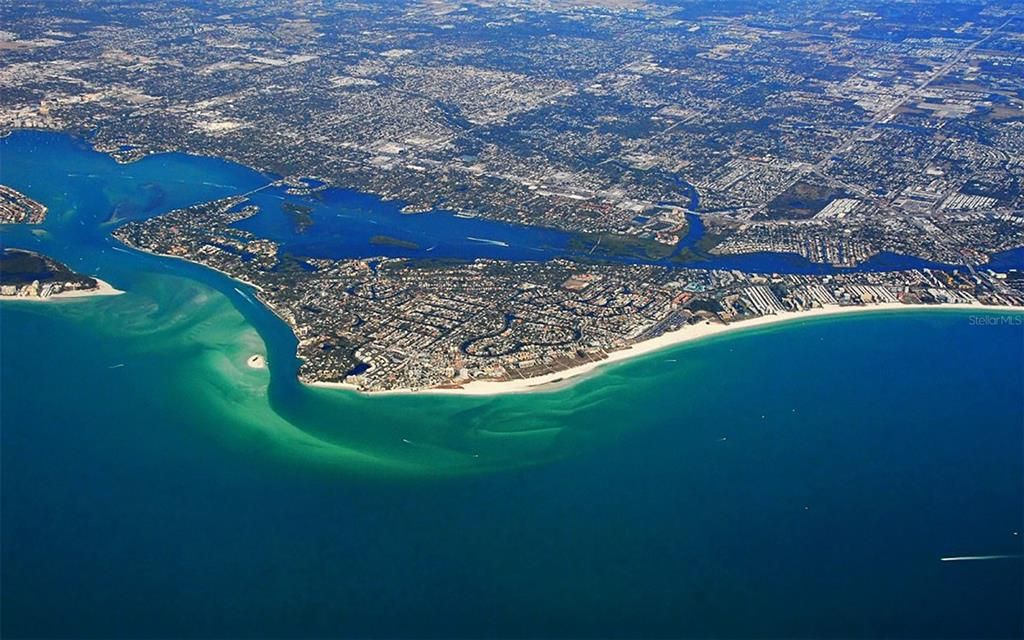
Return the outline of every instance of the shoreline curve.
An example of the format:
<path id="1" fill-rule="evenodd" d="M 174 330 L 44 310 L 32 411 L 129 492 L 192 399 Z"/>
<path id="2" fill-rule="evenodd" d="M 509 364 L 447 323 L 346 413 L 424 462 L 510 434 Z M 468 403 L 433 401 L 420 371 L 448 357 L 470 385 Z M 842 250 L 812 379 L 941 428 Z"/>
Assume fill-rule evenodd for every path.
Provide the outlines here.
<path id="1" fill-rule="evenodd" d="M 377 391 L 365 391 L 350 383 L 322 382 L 299 382 L 309 387 L 354 392 L 367 397 L 415 394 L 430 395 L 481 396 L 546 392 L 553 392 L 573 386 L 597 372 L 601 368 L 690 342 L 761 327 L 783 324 L 801 320 L 868 312 L 915 311 L 970 311 L 1024 314 L 1024 307 L 960 303 L 932 304 L 906 304 L 897 302 L 862 305 L 830 305 L 803 311 L 787 311 L 726 324 L 706 322 L 687 326 L 609 353 L 605 359 L 533 377 L 513 380 L 473 380 L 456 386 L 419 389 L 400 389 Z"/>

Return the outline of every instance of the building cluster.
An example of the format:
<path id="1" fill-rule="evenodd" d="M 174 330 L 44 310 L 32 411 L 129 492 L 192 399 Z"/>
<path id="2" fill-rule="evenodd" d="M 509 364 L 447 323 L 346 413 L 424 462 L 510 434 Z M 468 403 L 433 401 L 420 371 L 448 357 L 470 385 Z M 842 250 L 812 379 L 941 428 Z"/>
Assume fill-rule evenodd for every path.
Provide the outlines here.
<path id="1" fill-rule="evenodd" d="M 38 202 L 5 185 L 0 185 L 0 224 L 40 224 L 46 219 L 47 208 Z"/>
<path id="2" fill-rule="evenodd" d="M 7 248 L 0 253 L 0 297 L 16 297 L 47 298 L 53 295 L 73 291 L 90 291 L 98 288 L 98 282 L 93 278 L 76 273 L 65 265 L 47 256 L 31 251 Z"/>
<path id="3" fill-rule="evenodd" d="M 95 284 L 91 286 L 78 281 L 46 281 L 34 280 L 24 284 L 0 284 L 0 297 L 25 298 L 48 298 L 55 295 L 72 291 L 85 291 L 95 289 Z"/>
<path id="4" fill-rule="evenodd" d="M 711 255 L 738 255 L 762 252 L 799 254 L 812 262 L 847 267 L 859 265 L 882 253 L 916 256 L 932 262 L 950 265 L 985 265 L 993 255 L 1024 246 L 1024 217 L 1004 212 L 941 213 L 931 217 L 882 217 L 848 211 L 838 219 L 832 216 L 779 224 L 769 221 L 736 220 L 720 217 L 708 217 L 705 222 L 709 235 L 705 245 Z M 857 202 L 851 199 L 842 199 L 844 203 Z"/>
<path id="5" fill-rule="evenodd" d="M 470 381 L 528 378 L 603 359 L 611 352 L 694 323 L 731 323 L 758 316 L 812 309 L 828 305 L 860 305 L 880 303 L 936 304 L 950 303 L 1024 305 L 1024 278 L 986 270 L 862 272 L 842 272 L 830 275 L 751 274 L 733 270 L 707 270 L 632 264 L 584 263 L 560 259 L 544 262 L 411 260 L 379 258 L 336 260 L 285 255 L 273 243 L 231 226 L 256 212 L 239 197 L 212 202 L 119 227 L 114 236 L 131 247 L 155 253 L 176 256 L 217 269 L 254 287 L 258 298 L 290 326 L 298 339 L 298 354 L 303 361 L 299 374 L 305 382 L 347 383 L 368 391 L 432 388 L 465 384 Z"/>
<path id="6" fill-rule="evenodd" d="M 722 253 L 786 250 L 835 265 L 857 264 L 880 252 L 895 251 L 931 260 L 984 263 L 992 254 L 1021 243 L 1020 222 L 1024 214 L 1024 96 L 1024 22 L 1010 3 L 867 0 L 853 10 L 842 0 L 727 7 L 720 3 L 540 2 L 329 3 L 312 12 L 300 1 L 238 0 L 210 3 L 156 0 L 74 4 L 8 0 L 0 59 L 0 132 L 25 127 L 76 131 L 124 162 L 169 149 L 227 158 L 280 176 L 318 176 L 330 183 L 403 201 L 409 213 L 441 208 L 470 215 L 591 234 L 612 234 L 672 245 L 687 228 L 658 220 L 668 208 L 701 211 L 722 234 Z"/>

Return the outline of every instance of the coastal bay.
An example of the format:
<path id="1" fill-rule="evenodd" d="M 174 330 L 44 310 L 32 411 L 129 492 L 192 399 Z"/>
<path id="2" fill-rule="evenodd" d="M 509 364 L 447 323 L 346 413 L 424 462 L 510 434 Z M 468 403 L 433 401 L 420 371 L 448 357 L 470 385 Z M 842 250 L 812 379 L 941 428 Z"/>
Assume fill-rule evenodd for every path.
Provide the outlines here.
<path id="1" fill-rule="evenodd" d="M 0 639 L 563 639 L 1024 640 L 1024 90 L 1024 14 L 1018 1 L 641 2 L 618 0 L 479 2 L 85 1 L 0 0 L 0 561 Z"/>
<path id="2" fill-rule="evenodd" d="M 1024 346 L 1020 316 L 1000 309 L 912 307 L 725 327 L 716 335 L 670 345 L 600 367 L 554 393 L 364 395 L 310 387 L 297 381 L 296 337 L 246 286 L 199 265 L 123 249 L 109 237 L 111 215 L 141 218 L 233 193 L 235 182 L 256 189 L 265 179 L 218 161 L 165 155 L 122 167 L 85 152 L 76 170 L 57 175 L 55 157 L 74 142 L 61 142 L 4 165 L 5 177 L 51 209 L 40 233 L 5 227 L 4 244 L 32 247 L 126 292 L 80 304 L 2 305 L 0 395 L 3 563 L 8 584 L 3 602 L 4 633 L 51 635 L 287 635 L 486 635 L 497 626 L 511 633 L 565 635 L 834 635 L 868 627 L 880 634 L 925 637 L 1011 635 L 1020 625 L 1020 561 L 942 562 L 947 557 L 1020 554 Z M 56 566 L 75 569 L 74 580 L 53 579 Z M 254 354 L 265 358 L 266 368 L 248 366 Z M 140 569 L 125 557 L 152 558 Z"/>

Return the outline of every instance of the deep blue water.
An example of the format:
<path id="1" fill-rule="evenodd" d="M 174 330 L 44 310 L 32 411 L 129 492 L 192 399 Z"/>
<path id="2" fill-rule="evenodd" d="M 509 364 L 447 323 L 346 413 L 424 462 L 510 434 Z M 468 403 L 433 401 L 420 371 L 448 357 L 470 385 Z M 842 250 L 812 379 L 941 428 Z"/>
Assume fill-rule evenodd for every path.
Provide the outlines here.
<path id="1" fill-rule="evenodd" d="M 171 153 L 123 167 L 64 136 L 23 133 L 0 142 L 0 179 L 52 207 L 42 229 L 4 228 L 0 243 L 37 249 L 128 291 L 127 295 L 42 308 L 5 303 L 0 318 L 0 635 L 7 637 L 481 637 L 1015 637 L 1023 626 L 1024 575 L 1021 559 L 943 563 L 939 557 L 1024 553 L 1024 329 L 1017 316 L 941 311 L 850 317 L 733 335 L 660 353 L 614 368 L 559 393 L 495 398 L 368 398 L 304 388 L 294 379 L 294 338 L 282 323 L 238 292 L 234 282 L 192 264 L 116 250 L 105 220 L 143 217 L 261 186 L 268 178 L 229 163 Z M 453 252 L 467 220 L 436 215 L 409 217 L 358 193 L 328 192 L 323 215 L 364 216 L 391 230 L 418 223 L 424 235 L 450 233 Z M 254 327 L 271 363 L 270 375 L 245 369 Z M 534 238 L 509 235 L 517 252 Z M 496 225 L 489 233 L 532 233 Z"/>
<path id="2" fill-rule="evenodd" d="M 560 446 L 576 452 L 560 461 L 517 470 L 447 479 L 370 479 L 327 473 L 311 465 L 274 463 L 251 448 L 223 448 L 152 375 L 118 379 L 94 364 L 122 360 L 115 342 L 63 317 L 37 314 L 28 321 L 7 311 L 2 328 L 3 629 L 5 637 L 461 636 L 658 637 L 1011 637 L 1021 629 L 1022 572 L 1020 560 L 942 563 L 940 556 L 1022 553 L 1022 447 L 1024 348 L 1020 326 L 973 327 L 963 313 L 852 318 L 721 340 L 664 354 L 604 375 L 617 392 L 557 419 L 566 426 Z M 613 424 L 618 435 L 594 448 L 583 444 Z M 338 415 L 343 424 L 366 419 L 360 411 Z M 557 410 L 558 401 L 548 400 L 535 417 Z M 447 408 L 454 429 L 464 413 Z"/>
<path id="3" fill-rule="evenodd" d="M 289 196 L 284 188 L 272 188 L 255 194 L 251 201 L 261 207 L 261 213 L 235 225 L 280 242 L 283 249 L 293 255 L 332 258 L 345 258 L 384 255 L 395 257 L 450 258 L 460 259 L 493 258 L 520 260 L 546 260 L 566 253 L 570 235 L 556 230 L 498 223 L 478 218 L 463 218 L 448 212 L 438 211 L 422 214 L 403 214 L 399 203 L 382 201 L 374 196 L 343 189 L 327 189 L 313 197 Z M 284 202 L 309 207 L 312 226 L 298 230 L 292 219 L 281 208 Z M 373 237 L 382 235 L 417 244 L 415 249 L 370 243 Z"/>
<path id="4" fill-rule="evenodd" d="M 1024 247 L 1013 249 L 998 253 L 992 256 L 990 262 L 987 266 L 996 270 L 1007 270 L 1011 269 L 1024 270 Z"/>

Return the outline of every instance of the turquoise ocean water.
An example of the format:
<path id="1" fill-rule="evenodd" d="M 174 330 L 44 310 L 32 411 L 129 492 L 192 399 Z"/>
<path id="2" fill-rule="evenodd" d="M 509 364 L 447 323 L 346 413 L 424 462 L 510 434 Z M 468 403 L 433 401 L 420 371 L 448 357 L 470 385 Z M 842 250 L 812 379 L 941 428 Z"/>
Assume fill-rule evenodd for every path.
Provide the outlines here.
<path id="1" fill-rule="evenodd" d="M 145 216 L 261 185 L 265 178 L 235 164 L 171 154 L 122 167 L 64 136 L 16 134 L 0 143 L 0 180 L 46 203 L 52 211 L 43 229 L 3 228 L 3 245 L 38 249 L 127 291 L 123 296 L 49 304 L 5 303 L 0 307 L 0 536 L 3 637 L 467 636 L 1013 637 L 1021 631 L 1024 567 L 1019 559 L 941 563 L 942 556 L 1021 554 L 1024 526 L 1024 327 L 1013 316 L 945 311 L 868 314 L 741 332 L 660 352 L 613 367 L 560 392 L 488 398 L 372 397 L 302 387 L 294 381 L 294 340 L 286 327 L 217 274 L 177 261 L 118 251 L 106 220 Z M 270 370 L 249 370 L 244 361 L 254 351 L 268 354 Z"/>

